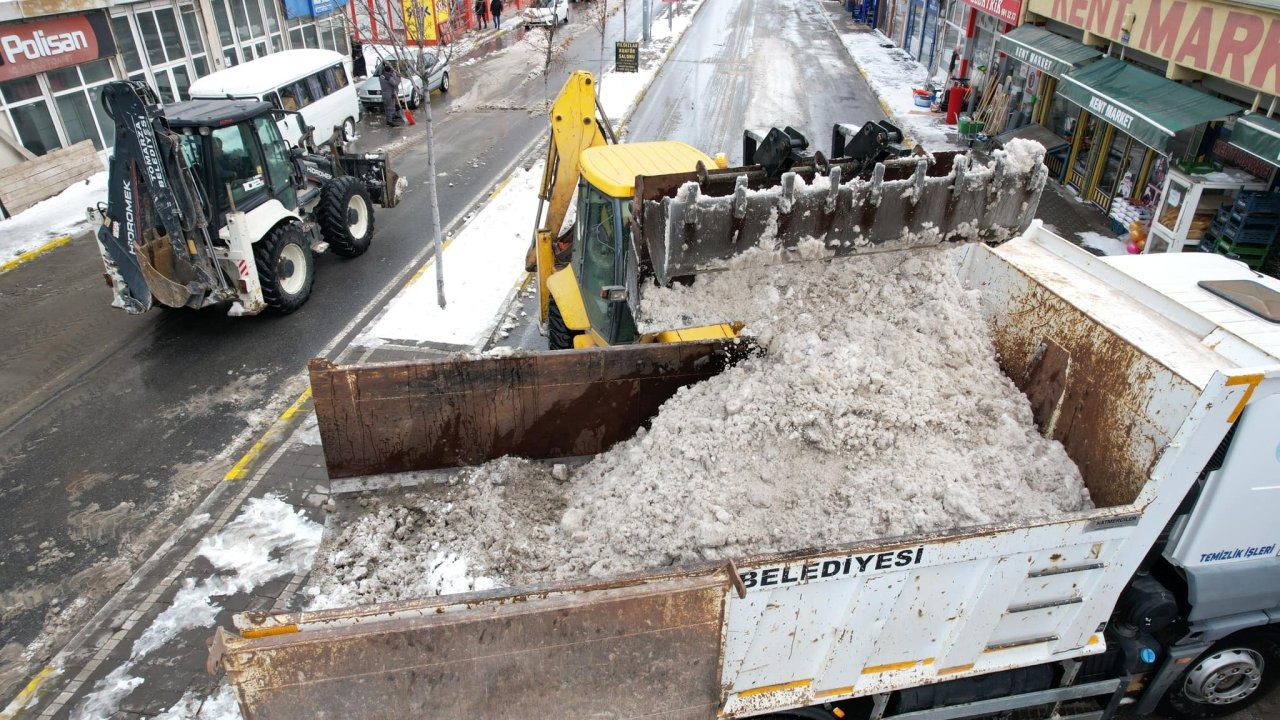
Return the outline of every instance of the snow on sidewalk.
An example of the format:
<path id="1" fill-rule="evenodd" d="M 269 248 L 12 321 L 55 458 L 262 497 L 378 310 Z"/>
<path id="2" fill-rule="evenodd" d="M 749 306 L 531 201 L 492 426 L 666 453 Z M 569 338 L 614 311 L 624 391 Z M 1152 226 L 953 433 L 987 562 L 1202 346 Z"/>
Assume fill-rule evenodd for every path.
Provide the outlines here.
<path id="1" fill-rule="evenodd" d="M 837 30 L 839 37 L 855 63 L 870 85 L 892 122 L 900 127 L 906 137 L 930 151 L 961 150 L 966 148 L 948 139 L 948 133 L 953 130 L 945 121 L 945 114 L 932 112 L 928 109 L 915 106 L 912 89 L 925 87 L 928 77 L 928 70 L 878 31 L 863 31 L 841 32 Z"/>
<path id="2" fill-rule="evenodd" d="M 36 204 L 8 219 L 0 220 L 0 266 L 22 254 L 38 248 L 58 238 L 75 234 L 89 229 L 90 223 L 86 214 L 86 209 L 106 200 L 107 190 L 107 171 L 102 171 L 67 188 L 60 194 Z"/>
<path id="3" fill-rule="evenodd" d="M 508 182 L 443 250 L 444 294 L 448 304 L 443 309 L 438 305 L 434 262 L 428 262 L 392 300 L 386 310 L 352 343 L 357 346 L 374 347 L 390 342 L 405 343 L 429 343 L 473 347 L 481 346 L 499 319 L 512 291 L 525 275 L 524 262 L 538 201 L 537 190 L 542 172 L 540 163 L 531 170 L 518 169 Z"/>

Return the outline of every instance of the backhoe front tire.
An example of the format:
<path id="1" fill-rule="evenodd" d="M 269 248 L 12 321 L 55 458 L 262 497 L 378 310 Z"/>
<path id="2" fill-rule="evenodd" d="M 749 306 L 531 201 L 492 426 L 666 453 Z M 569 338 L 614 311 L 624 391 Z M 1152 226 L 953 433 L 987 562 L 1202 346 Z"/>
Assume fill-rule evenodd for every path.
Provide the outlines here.
<path id="1" fill-rule="evenodd" d="M 255 259 L 264 300 L 270 310 L 279 314 L 289 314 L 301 307 L 309 297 L 314 280 L 314 261 L 309 245 L 305 242 L 301 226 L 295 222 L 286 222 L 276 227 L 254 246 Z"/>
<path id="2" fill-rule="evenodd" d="M 335 254 L 348 258 L 360 256 L 369 249 L 374 229 L 374 220 L 371 198 L 363 182 L 353 176 L 343 176 L 332 179 L 324 188 L 316 211 L 323 237 Z"/>
<path id="3" fill-rule="evenodd" d="M 1260 700 L 1280 683 L 1280 637 L 1265 630 L 1251 634 L 1240 635 L 1220 641 L 1195 660 L 1167 691 L 1162 701 L 1161 710 L 1170 717 L 1188 720 L 1219 717 L 1240 711 Z"/>
<path id="4" fill-rule="evenodd" d="M 568 328 L 554 299 L 550 299 L 548 309 L 548 345 L 550 350 L 565 350 L 574 348 L 574 337 L 580 333 L 572 331 Z"/>

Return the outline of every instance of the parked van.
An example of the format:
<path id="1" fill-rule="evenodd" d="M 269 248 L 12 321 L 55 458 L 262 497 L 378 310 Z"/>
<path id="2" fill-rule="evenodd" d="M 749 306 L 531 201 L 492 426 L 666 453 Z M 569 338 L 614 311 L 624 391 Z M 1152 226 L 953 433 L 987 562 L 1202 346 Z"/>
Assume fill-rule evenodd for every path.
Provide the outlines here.
<path id="1" fill-rule="evenodd" d="M 344 142 L 354 139 L 356 122 L 360 117 L 360 106 L 355 87 L 350 78 L 349 59 L 337 52 L 319 49 L 297 49 L 283 51 L 205 76 L 192 84 L 189 93 L 192 99 L 211 99 L 238 98 L 264 100 L 281 109 L 300 112 L 305 123 L 313 128 L 313 138 L 318 141 L 326 140 L 336 131 L 342 131 Z M 296 145 L 302 133 L 295 116 L 283 116 L 279 123 L 283 137 Z"/>

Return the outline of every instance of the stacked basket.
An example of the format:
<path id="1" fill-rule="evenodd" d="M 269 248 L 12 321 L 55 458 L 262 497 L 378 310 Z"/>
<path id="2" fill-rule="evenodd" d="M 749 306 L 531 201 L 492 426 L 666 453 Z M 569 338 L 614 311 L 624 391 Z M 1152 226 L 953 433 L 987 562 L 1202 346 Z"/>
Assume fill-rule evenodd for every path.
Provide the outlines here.
<path id="1" fill-rule="evenodd" d="M 1280 192 L 1241 192 L 1233 203 L 1222 207 L 1205 233 L 1200 246 L 1202 251 L 1218 253 L 1238 258 L 1254 269 L 1260 269 L 1280 232 Z"/>

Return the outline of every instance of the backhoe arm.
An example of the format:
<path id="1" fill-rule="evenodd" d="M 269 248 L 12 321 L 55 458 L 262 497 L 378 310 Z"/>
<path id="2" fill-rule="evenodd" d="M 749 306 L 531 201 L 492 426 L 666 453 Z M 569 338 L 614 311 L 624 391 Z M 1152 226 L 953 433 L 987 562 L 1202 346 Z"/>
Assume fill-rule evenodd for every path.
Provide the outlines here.
<path id="1" fill-rule="evenodd" d="M 540 201 L 535 226 L 534 258 L 528 263 L 537 267 L 540 321 L 546 323 L 548 305 L 547 280 L 555 270 L 556 237 L 564 221 L 581 172 L 580 154 L 588 148 L 615 142 L 611 128 L 596 100 L 594 76 L 587 71 L 576 71 L 570 77 L 552 105 L 549 113 L 551 131 L 546 162 L 539 192 Z"/>

